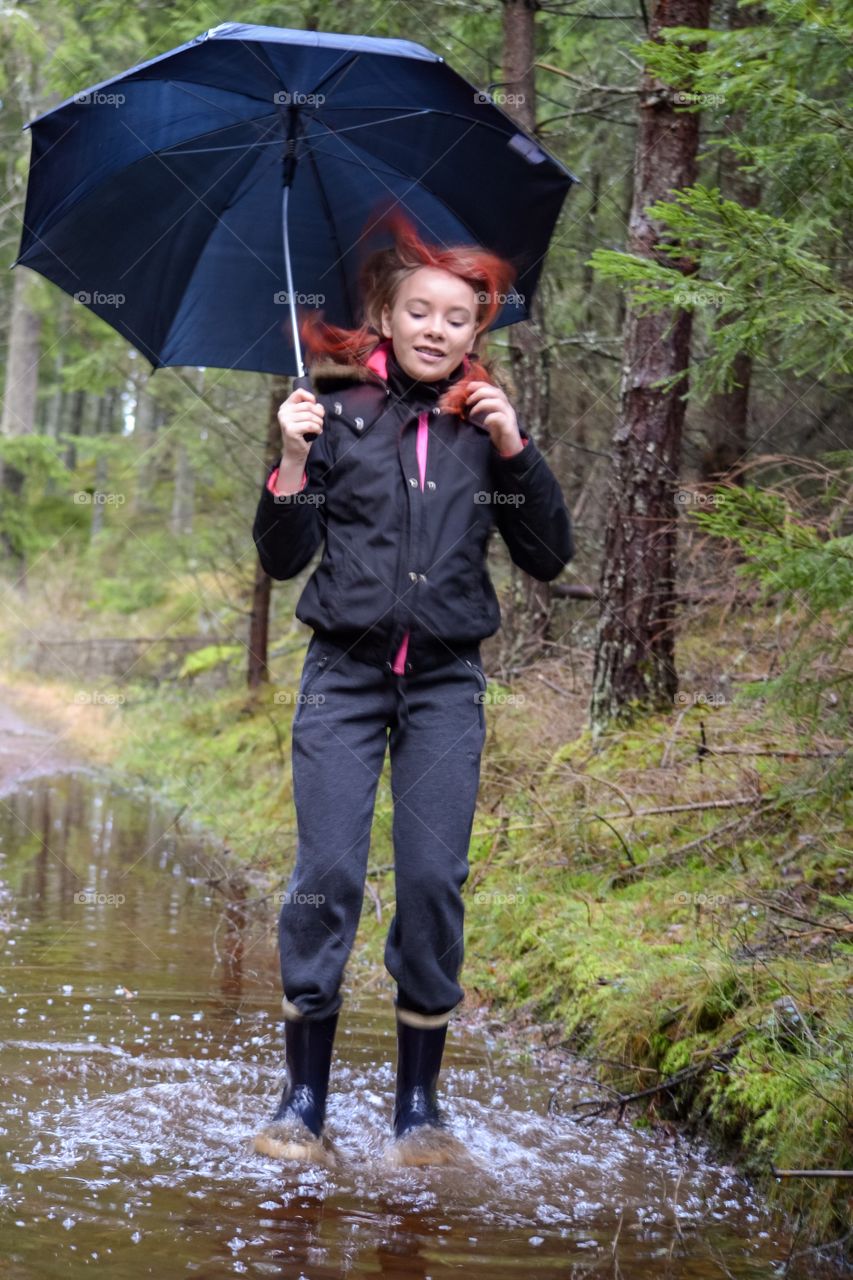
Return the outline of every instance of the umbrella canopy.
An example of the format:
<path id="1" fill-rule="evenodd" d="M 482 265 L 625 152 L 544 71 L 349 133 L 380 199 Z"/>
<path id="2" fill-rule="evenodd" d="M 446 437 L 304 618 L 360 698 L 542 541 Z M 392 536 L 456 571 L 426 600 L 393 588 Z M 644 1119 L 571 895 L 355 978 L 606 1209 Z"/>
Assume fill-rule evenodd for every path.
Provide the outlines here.
<path id="1" fill-rule="evenodd" d="M 328 322 L 350 328 L 359 323 L 358 274 L 365 247 L 365 229 L 377 207 L 396 205 L 411 218 L 422 237 L 437 244 L 473 243 L 512 260 L 521 270 L 492 328 L 526 319 L 553 229 L 574 176 L 484 95 L 425 47 L 406 41 L 228 23 L 81 93 L 30 122 L 32 151 L 21 245 L 17 261 L 45 276 L 99 315 L 147 357 L 152 366 L 192 365 L 302 374 L 295 324 L 296 306 L 321 308 Z"/>

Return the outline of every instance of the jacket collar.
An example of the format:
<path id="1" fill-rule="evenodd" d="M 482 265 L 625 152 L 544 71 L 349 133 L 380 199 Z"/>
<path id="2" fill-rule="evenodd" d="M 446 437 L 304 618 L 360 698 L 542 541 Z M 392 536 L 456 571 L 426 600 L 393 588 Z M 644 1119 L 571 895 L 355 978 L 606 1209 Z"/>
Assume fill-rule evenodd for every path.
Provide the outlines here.
<path id="1" fill-rule="evenodd" d="M 434 405 L 448 388 L 467 374 L 469 363 L 468 356 L 464 357 L 462 362 L 445 378 L 433 381 L 420 380 L 409 375 L 398 362 L 391 340 L 386 340 L 378 345 L 365 362 L 368 368 L 371 368 L 385 380 L 387 386 L 398 399 L 411 403 Z"/>
<path id="2" fill-rule="evenodd" d="M 391 339 L 379 343 L 363 363 L 355 361 L 344 363 L 327 359 L 318 362 L 309 369 L 312 381 L 318 393 L 330 392 L 350 383 L 372 383 L 383 387 L 393 394 L 396 400 L 402 400 L 411 406 L 433 407 L 448 387 L 467 374 L 470 364 L 467 355 L 447 378 L 431 382 L 423 381 L 411 377 L 400 366 L 393 351 Z"/>

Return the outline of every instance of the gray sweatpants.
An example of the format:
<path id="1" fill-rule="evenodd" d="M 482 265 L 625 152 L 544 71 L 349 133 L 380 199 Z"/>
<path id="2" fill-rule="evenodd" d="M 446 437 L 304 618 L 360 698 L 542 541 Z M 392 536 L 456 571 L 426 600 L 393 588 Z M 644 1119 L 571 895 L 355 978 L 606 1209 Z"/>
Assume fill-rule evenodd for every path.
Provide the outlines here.
<path id="1" fill-rule="evenodd" d="M 397 984 L 397 1007 L 421 1015 L 448 1015 L 465 995 L 457 980 L 464 956 L 462 887 L 468 875 L 468 857 L 486 729 L 483 699 L 487 684 L 476 645 L 429 673 L 399 675 L 352 658 L 344 647 L 314 633 L 308 646 L 292 728 L 292 771 L 298 835 L 297 858 L 280 913 L 279 938 L 285 1017 L 315 1019 L 329 1016 L 342 1006 L 339 990 L 361 913 L 376 792 L 388 744 L 390 749 L 396 906 L 385 944 L 385 966 Z"/>

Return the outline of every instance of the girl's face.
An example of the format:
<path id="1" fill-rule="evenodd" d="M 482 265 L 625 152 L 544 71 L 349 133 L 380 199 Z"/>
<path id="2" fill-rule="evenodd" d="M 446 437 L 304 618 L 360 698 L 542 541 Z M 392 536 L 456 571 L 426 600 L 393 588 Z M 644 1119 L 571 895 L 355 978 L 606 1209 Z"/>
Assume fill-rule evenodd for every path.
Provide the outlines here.
<path id="1" fill-rule="evenodd" d="M 432 381 L 447 377 L 460 363 L 470 349 L 477 332 L 477 300 L 473 288 L 458 276 L 438 268 L 422 267 L 408 275 L 400 285 L 393 307 L 384 306 L 382 314 L 382 332 L 385 339 L 391 338 L 397 361 L 407 374 L 422 381 Z"/>

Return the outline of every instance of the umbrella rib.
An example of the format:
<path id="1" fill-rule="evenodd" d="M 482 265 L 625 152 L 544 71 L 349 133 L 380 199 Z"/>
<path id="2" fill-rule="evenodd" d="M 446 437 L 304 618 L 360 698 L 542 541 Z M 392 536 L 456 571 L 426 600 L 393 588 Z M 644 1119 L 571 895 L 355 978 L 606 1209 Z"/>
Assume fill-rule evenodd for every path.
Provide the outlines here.
<path id="1" fill-rule="evenodd" d="M 384 184 L 391 195 L 394 196 L 394 200 L 395 204 L 399 204 L 405 195 L 415 186 L 421 186 L 428 190 L 438 204 L 447 210 L 465 229 L 472 237 L 473 243 L 480 244 L 481 242 L 480 238 L 472 232 L 470 227 L 461 219 L 455 211 L 448 206 L 445 200 L 438 196 L 432 188 L 430 188 L 424 180 L 425 175 L 423 175 L 417 179 L 413 178 L 408 174 L 389 164 L 388 160 L 383 160 L 383 161 L 393 173 L 404 181 L 408 182 L 409 186 L 403 196 L 397 195 L 395 193 L 391 188 Z M 362 168 L 366 168 L 370 171 L 369 166 L 363 163 L 357 156 L 351 163 L 355 163 L 357 159 Z M 362 240 L 367 232 L 363 232 L 356 244 Z M 337 157 L 339 161 L 343 160 L 346 162 L 347 157 Z M 426 172 L 428 173 L 434 166 L 437 161 L 435 161 Z M 473 123 L 467 131 L 465 137 L 474 126 Z M 319 120 L 320 125 L 324 123 Z M 329 128 L 327 125 L 323 127 Z M 330 132 L 335 133 L 331 129 Z M 448 148 L 449 150 L 453 148 Z M 336 263 L 332 265 L 337 265 Z"/>
<path id="2" fill-rule="evenodd" d="M 248 145 L 255 146 L 265 146 L 272 145 L 282 139 L 278 138 L 268 142 L 261 142 L 249 144 L 241 143 L 231 144 L 215 147 L 198 148 L 191 146 L 178 149 L 172 147 L 163 150 L 162 154 L 174 155 L 181 154 L 204 154 L 211 152 L 244 148 Z M 373 121 L 360 125 L 349 126 L 341 129 L 333 129 L 323 122 L 325 128 L 335 135 L 348 133 L 355 130 L 384 124 L 399 120 L 408 120 L 420 115 L 431 113 L 431 109 L 425 108 L 420 110 Z M 362 111 L 369 108 L 357 108 Z M 313 119 L 318 120 L 319 116 L 314 116 Z M 200 138 L 208 135 L 200 134 Z M 218 132 L 213 130 L 209 132 Z"/>
<path id="3" fill-rule="evenodd" d="M 169 82 L 174 88 L 188 96 L 199 101 L 208 107 L 232 116 L 237 123 L 246 123 L 246 116 L 238 114 L 222 104 L 210 101 L 200 93 L 188 87 L 183 81 L 173 80 Z M 240 96 L 262 104 L 271 105 L 268 99 L 256 97 L 248 92 L 240 95 L 234 89 L 235 96 Z"/>
<path id="4" fill-rule="evenodd" d="M 357 64 L 361 57 L 361 53 L 357 52 L 351 58 L 348 65 L 346 64 L 341 68 L 342 73 L 335 87 L 337 88 L 346 74 Z M 327 83 L 330 78 L 337 70 L 337 65 L 331 67 L 325 75 L 314 87 L 311 93 L 317 93 L 321 86 Z"/>
<path id="5" fill-rule="evenodd" d="M 370 121 L 363 124 L 350 126 L 337 130 L 333 128 L 319 117 L 314 117 L 333 134 L 341 134 L 351 132 L 357 129 L 371 128 L 378 124 L 383 124 L 396 119 L 409 119 L 415 116 L 427 114 L 438 116 L 446 116 L 456 121 L 468 123 L 471 127 L 489 129 L 509 141 L 506 131 L 487 121 L 473 119 L 453 112 L 431 107 L 425 107 L 417 111 L 396 117 L 390 117 L 386 120 Z M 351 108 L 335 107 L 331 110 L 368 110 L 371 108 Z M 524 136 L 528 136 L 522 129 L 516 129 L 515 134 L 520 133 Z M 544 148 L 540 148 L 544 154 L 548 155 Z M 532 139 L 539 146 L 538 140 Z"/>
<path id="6" fill-rule="evenodd" d="M 336 262 L 341 263 L 344 255 L 340 253 L 341 246 L 337 229 L 334 221 L 333 212 L 322 182 L 320 173 L 313 156 L 310 156 L 312 168 L 321 198 L 326 208 L 328 218 L 332 231 L 332 235 L 336 249 L 340 252 Z M 343 293 L 353 315 L 357 314 L 350 298 L 346 273 L 341 266 L 340 274 L 343 286 Z"/>

